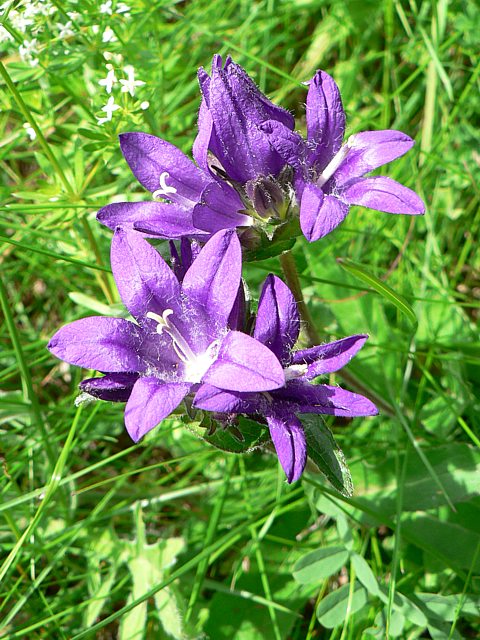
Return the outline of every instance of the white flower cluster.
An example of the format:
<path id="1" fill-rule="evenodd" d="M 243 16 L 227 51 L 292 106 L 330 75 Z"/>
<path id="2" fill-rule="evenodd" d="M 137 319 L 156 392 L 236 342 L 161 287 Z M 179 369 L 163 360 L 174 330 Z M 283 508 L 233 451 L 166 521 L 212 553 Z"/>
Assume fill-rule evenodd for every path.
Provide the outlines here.
<path id="1" fill-rule="evenodd" d="M 98 81 L 99 85 L 105 88 L 105 90 L 110 96 L 106 105 L 101 109 L 107 116 L 96 119 L 100 125 L 112 120 L 113 111 L 114 112 L 121 108 L 120 105 L 116 104 L 114 96 L 110 95 L 116 85 L 120 85 L 120 92 L 135 97 L 137 87 L 144 86 L 146 83 L 135 78 L 135 68 L 131 65 L 126 65 L 122 67 L 123 78 L 117 78 L 116 72 L 112 62 L 106 64 L 107 73 L 106 77 Z M 112 60 L 116 57 L 107 51 L 104 55 L 107 60 Z M 140 104 L 140 107 L 143 111 L 149 107 L 149 103 L 145 101 Z M 121 56 L 116 56 L 117 59 L 121 60 Z"/>

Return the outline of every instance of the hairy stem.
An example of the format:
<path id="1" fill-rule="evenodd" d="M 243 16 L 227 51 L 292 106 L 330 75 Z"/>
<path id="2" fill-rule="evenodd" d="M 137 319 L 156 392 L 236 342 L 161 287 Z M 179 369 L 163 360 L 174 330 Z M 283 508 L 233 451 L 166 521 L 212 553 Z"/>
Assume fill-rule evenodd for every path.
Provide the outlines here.
<path id="1" fill-rule="evenodd" d="M 321 339 L 319 334 L 316 329 L 308 308 L 304 300 L 294 258 L 290 250 L 280 255 L 280 263 L 288 285 L 293 294 L 296 301 L 305 332 L 310 346 L 321 343 Z"/>

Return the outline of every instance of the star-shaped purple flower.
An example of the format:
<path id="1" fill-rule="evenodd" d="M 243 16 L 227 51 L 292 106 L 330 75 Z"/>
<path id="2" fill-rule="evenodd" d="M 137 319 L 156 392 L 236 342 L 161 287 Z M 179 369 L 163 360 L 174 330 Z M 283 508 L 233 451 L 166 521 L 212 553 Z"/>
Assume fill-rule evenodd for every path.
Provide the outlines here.
<path id="1" fill-rule="evenodd" d="M 262 124 L 260 129 L 269 135 L 271 145 L 284 161 L 295 169 L 294 187 L 300 207 L 300 224 L 305 237 L 312 242 L 328 234 L 344 220 L 351 205 L 360 205 L 388 213 L 417 215 L 425 212 L 424 202 L 413 191 L 387 177 L 364 177 L 367 173 L 405 154 L 415 142 L 402 132 L 391 130 L 361 132 L 353 135 L 342 145 L 345 128 L 345 115 L 338 87 L 332 78 L 323 71 L 318 71 L 309 84 L 306 113 L 307 125 L 307 139 L 305 140 L 280 122 L 272 120 Z"/>
<path id="2" fill-rule="evenodd" d="M 194 392 L 200 383 L 209 383 L 220 389 L 240 392 L 267 391 L 285 385 L 285 377 L 282 367 L 274 353 L 254 338 L 229 328 L 229 318 L 238 303 L 241 274 L 241 250 L 239 241 L 234 231 L 221 231 L 212 237 L 194 259 L 180 282 L 156 250 L 135 231 L 117 229 L 112 242 L 111 255 L 112 270 L 122 300 L 136 322 L 121 318 L 103 317 L 90 317 L 78 320 L 60 329 L 51 339 L 48 348 L 55 356 L 72 364 L 104 373 L 103 377 L 84 380 L 80 387 L 88 393 L 103 400 L 127 401 L 124 424 L 135 442 L 170 414 L 190 392 Z"/>
<path id="3" fill-rule="evenodd" d="M 306 464 L 307 448 L 303 427 L 297 415 L 304 413 L 324 414 L 348 417 L 376 415 L 378 411 L 374 404 L 366 398 L 338 387 L 322 384 L 316 385 L 309 382 L 318 376 L 335 372 L 347 364 L 367 340 L 367 335 L 355 335 L 337 341 L 303 350 L 292 351 L 299 335 L 300 323 L 296 302 L 289 288 L 277 276 L 269 275 L 265 281 L 259 303 L 254 333 L 254 337 L 268 347 L 282 363 L 286 381 L 284 386 L 268 392 L 239 392 L 222 390 L 208 382 L 200 386 L 193 405 L 201 409 L 227 414 L 257 414 L 265 416 L 276 451 L 289 483 L 300 478 Z"/>

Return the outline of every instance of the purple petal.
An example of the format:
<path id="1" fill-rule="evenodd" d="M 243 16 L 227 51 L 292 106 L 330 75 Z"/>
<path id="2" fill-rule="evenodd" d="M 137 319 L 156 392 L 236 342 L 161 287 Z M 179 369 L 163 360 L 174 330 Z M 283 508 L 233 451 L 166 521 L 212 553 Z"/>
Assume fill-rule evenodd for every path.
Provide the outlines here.
<path id="1" fill-rule="evenodd" d="M 107 205 L 99 210 L 96 217 L 100 223 L 113 230 L 120 226 L 125 229 L 133 229 L 135 224 L 146 224 L 151 223 L 159 228 L 161 228 L 170 221 L 174 221 L 180 219 L 180 225 L 184 220 L 189 220 L 190 226 L 193 227 L 191 220 L 191 213 L 189 219 L 186 211 L 182 207 L 172 204 L 153 201 L 147 201 L 145 202 L 128 202 L 114 203 Z M 153 235 L 162 235 L 156 233 Z"/>
<path id="2" fill-rule="evenodd" d="M 425 206 L 423 202 L 415 192 L 410 189 L 387 177 L 380 176 L 361 179 L 357 180 L 342 190 L 341 197 L 351 205 L 359 205 L 387 213 L 417 215 L 425 213 Z"/>
<path id="3" fill-rule="evenodd" d="M 211 179 L 205 172 L 200 169 L 184 154 L 177 147 L 155 136 L 144 133 L 126 133 L 120 135 L 120 144 L 122 152 L 137 180 L 147 189 L 152 192 L 163 191 L 160 196 L 187 206 L 198 201 L 202 191 Z"/>
<path id="4" fill-rule="evenodd" d="M 182 237 L 180 241 L 180 255 L 174 242 L 170 240 L 170 251 L 171 257 L 170 262 L 175 275 L 180 282 L 182 281 L 186 273 L 200 252 L 201 248 L 199 244 L 195 241 Z"/>
<path id="5" fill-rule="evenodd" d="M 315 241 L 327 235 L 341 223 L 348 213 L 349 209 L 348 205 L 340 201 L 337 197 L 330 195 L 324 195 L 322 189 L 311 183 L 305 185 L 300 206 L 300 222 L 302 231 L 307 239 L 311 242 Z"/>
<path id="6" fill-rule="evenodd" d="M 242 183 L 261 175 L 277 175 L 285 163 L 270 146 L 267 136 L 259 129 L 259 125 L 266 120 L 278 120 L 293 129 L 293 117 L 286 111 L 272 104 L 260 91 L 242 68 L 231 61 L 227 61 L 224 69 L 216 67 L 212 70 L 212 77 L 207 91 L 204 95 L 211 113 L 216 136 L 215 144 L 211 144 L 211 150 L 221 163 L 230 178 Z M 205 97 L 208 92 L 209 98 Z"/>
<path id="7" fill-rule="evenodd" d="M 185 209 L 177 205 L 169 204 L 164 204 L 164 208 L 147 219 L 138 220 L 134 222 L 133 226 L 134 230 L 149 234 L 150 237 L 155 236 L 168 239 L 175 239 L 185 237 L 202 239 L 206 240 L 210 235 L 197 228 L 193 223 L 192 210 Z"/>
<path id="8" fill-rule="evenodd" d="M 271 274 L 265 279 L 259 302 L 254 334 L 255 338 L 270 348 L 282 363 L 288 363 L 290 359 L 290 352 L 298 338 L 300 327 L 300 320 L 296 302 L 289 288 L 277 277 Z"/>
<path id="9" fill-rule="evenodd" d="M 203 377 L 202 381 L 222 389 L 243 392 L 266 391 L 282 387 L 285 383 L 285 378 L 282 366 L 272 351 L 250 336 L 236 331 L 230 331 L 222 342 L 219 351 L 217 358 Z"/>
<path id="10" fill-rule="evenodd" d="M 269 120 L 260 125 L 260 129 L 266 134 L 271 145 L 284 161 L 289 165 L 298 169 L 302 169 L 306 152 L 306 147 L 305 142 L 299 134 L 291 130 L 280 122 Z"/>
<path id="11" fill-rule="evenodd" d="M 58 358 L 74 365 L 89 369 L 93 369 L 105 372 L 141 372 L 145 370 L 146 365 L 140 354 L 145 337 L 141 330 L 133 323 L 121 318 L 115 318 L 98 316 L 85 318 L 75 321 L 61 328 L 51 339 L 47 348 Z"/>
<path id="12" fill-rule="evenodd" d="M 309 380 L 323 374 L 330 373 L 337 371 L 346 365 L 356 354 L 363 346 L 368 338 L 368 336 L 363 334 L 359 334 L 326 344 L 295 352 L 292 359 L 292 364 L 307 364 L 308 368 L 305 377 Z"/>
<path id="13" fill-rule="evenodd" d="M 318 71 L 310 82 L 306 103 L 307 135 L 308 142 L 312 149 L 310 161 L 317 164 L 319 169 L 323 170 L 340 148 L 343 140 L 345 125 L 345 115 L 338 87 L 332 77 L 323 71 Z"/>
<path id="14" fill-rule="evenodd" d="M 189 383 L 166 383 L 154 377 L 142 377 L 136 382 L 125 409 L 125 425 L 131 438 L 136 442 L 174 411 L 188 393 L 191 387 Z"/>
<path id="15" fill-rule="evenodd" d="M 246 303 L 245 288 L 242 280 L 241 280 L 236 298 L 228 319 L 228 327 L 233 330 L 237 330 L 241 331 L 245 328 L 246 320 Z"/>
<path id="16" fill-rule="evenodd" d="M 182 287 L 184 292 L 190 300 L 198 304 L 210 318 L 210 323 L 218 328 L 223 329 L 227 326 L 228 319 L 237 295 L 241 276 L 241 249 L 239 240 L 234 230 L 227 230 L 216 233 L 205 245 L 185 275 Z"/>
<path id="17" fill-rule="evenodd" d="M 251 217 L 238 212 L 244 206 L 237 193 L 229 187 L 222 187 L 217 183 L 211 183 L 203 192 L 201 198 L 201 202 L 194 207 L 193 212 L 193 222 L 196 228 L 212 233 L 216 232 L 223 229 L 229 229 L 241 226 L 250 226 L 253 221 Z"/>
<path id="18" fill-rule="evenodd" d="M 129 398 L 134 385 L 138 379 L 138 374 L 128 373 L 111 373 L 99 378 L 92 378 L 83 380 L 79 386 L 82 391 L 102 400 L 114 402 L 126 402 Z"/>
<path id="19" fill-rule="evenodd" d="M 404 133 L 394 130 L 383 130 L 379 131 L 366 131 L 351 135 L 346 144 L 348 151 L 347 156 L 335 173 L 335 180 L 337 187 L 343 187 L 349 180 L 361 177 L 365 174 L 405 154 L 414 145 L 414 141 Z"/>
<path id="20" fill-rule="evenodd" d="M 161 315 L 167 309 L 171 309 L 181 316 L 180 299 L 180 286 L 175 276 L 164 260 L 154 248 L 136 232 L 121 229 L 117 229 L 112 240 L 111 253 L 111 262 L 113 274 L 122 300 L 132 315 L 143 325 L 153 323 L 153 321 L 144 319 L 147 313 L 152 312 Z"/>
<path id="21" fill-rule="evenodd" d="M 260 394 L 256 393 L 242 393 L 223 390 L 208 384 L 202 384 L 199 388 L 195 396 L 193 404 L 197 408 L 209 411 L 221 413 L 243 413 L 248 414 L 259 413 L 263 413 L 268 400 Z"/>
<path id="22" fill-rule="evenodd" d="M 375 405 L 369 400 L 361 395 L 347 391 L 339 387 L 324 385 L 318 385 L 310 384 L 301 380 L 289 381 L 286 387 L 276 394 L 279 398 L 296 404 L 296 413 L 311 413 L 332 415 L 346 417 L 367 416 L 376 415 L 378 411 Z"/>
<path id="23" fill-rule="evenodd" d="M 279 460 L 287 478 L 289 484 L 299 479 L 303 472 L 306 463 L 307 453 L 307 449 L 305 435 L 300 421 L 293 414 L 285 417 L 269 416 L 267 420 L 270 432 Z"/>
<path id="24" fill-rule="evenodd" d="M 212 117 L 204 99 L 202 99 L 198 116 L 198 132 L 193 144 L 192 153 L 196 162 L 205 172 L 209 171 L 208 160 L 208 152 L 213 131 L 213 122 Z"/>

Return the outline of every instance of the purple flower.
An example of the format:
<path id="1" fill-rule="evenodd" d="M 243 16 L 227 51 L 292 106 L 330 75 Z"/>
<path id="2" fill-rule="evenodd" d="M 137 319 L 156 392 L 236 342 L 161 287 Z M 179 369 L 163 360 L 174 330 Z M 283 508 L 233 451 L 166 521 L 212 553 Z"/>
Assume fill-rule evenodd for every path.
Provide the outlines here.
<path id="1" fill-rule="evenodd" d="M 307 125 L 307 140 L 275 119 L 261 124 L 261 130 L 268 134 L 273 149 L 295 170 L 294 187 L 300 207 L 300 222 L 303 233 L 309 241 L 314 241 L 328 234 L 344 220 L 351 205 L 361 205 L 388 213 L 417 215 L 425 212 L 424 202 L 413 191 L 387 177 L 363 177 L 369 172 L 405 154 L 414 144 L 413 140 L 401 132 L 392 130 L 367 131 L 352 135 L 342 147 L 345 127 L 345 116 L 338 87 L 332 78 L 324 71 L 318 71 L 309 84 L 306 113 Z"/>
<path id="2" fill-rule="evenodd" d="M 268 347 L 282 363 L 286 381 L 284 386 L 268 392 L 242 392 L 222 390 L 208 382 L 200 386 L 193 405 L 201 409 L 226 414 L 256 414 L 265 416 L 276 451 L 289 483 L 299 479 L 305 466 L 307 454 L 306 440 L 302 425 L 297 415 L 304 413 L 325 414 L 345 417 L 368 416 L 378 414 L 375 405 L 365 397 L 334 386 L 322 384 L 316 385 L 309 382 L 320 375 L 332 373 L 346 365 L 366 341 L 367 335 L 355 335 L 337 341 L 303 350 L 292 351 L 299 334 L 300 322 L 296 303 L 290 289 L 276 276 L 269 275 L 264 284 L 259 303 L 254 333 L 254 337 Z"/>
<path id="3" fill-rule="evenodd" d="M 289 112 L 271 103 L 259 90 L 243 69 L 228 57 L 223 67 L 221 57 L 217 55 L 213 58 L 211 78 L 203 69 L 198 70 L 202 97 L 198 121 L 198 134 L 193 146 L 194 163 L 177 148 L 168 142 L 149 134 L 132 132 L 120 135 L 121 150 L 135 177 L 153 195 L 154 201 L 113 203 L 102 208 L 97 215 L 97 220 L 113 230 L 118 226 L 137 230 L 147 235 L 171 239 L 185 237 L 206 241 L 212 233 L 222 229 L 253 226 L 255 217 L 260 222 L 272 215 L 280 218 L 290 204 L 281 184 L 285 161 L 269 142 L 269 136 L 260 129 L 261 122 L 276 121 L 293 130 L 294 120 Z"/>
<path id="4" fill-rule="evenodd" d="M 275 176 L 279 174 L 285 163 L 281 156 L 270 146 L 267 135 L 258 127 L 263 121 L 272 120 L 280 123 L 289 129 L 294 129 L 294 117 L 286 110 L 273 104 L 260 91 L 245 71 L 228 56 L 223 67 L 221 56 L 215 54 L 213 58 L 211 78 L 202 67 L 198 74 L 200 86 L 203 98 L 199 115 L 199 133 L 194 145 L 194 156 L 201 167 L 208 169 L 208 150 L 212 153 L 230 179 L 240 184 L 244 184 L 261 176 Z"/>
<path id="5" fill-rule="evenodd" d="M 132 132 L 120 135 L 120 144 L 122 152 L 134 175 L 145 188 L 152 193 L 154 200 L 141 202 L 121 202 L 108 205 L 102 208 L 97 214 L 98 221 L 113 230 L 120 226 L 126 229 L 134 229 L 152 237 L 159 237 L 171 239 L 185 237 L 206 241 L 210 237 L 211 231 L 206 231 L 196 227 L 193 222 L 193 209 L 201 200 L 202 194 L 207 187 L 219 188 L 217 182 L 210 173 L 197 166 L 180 150 L 165 140 L 149 134 Z M 234 190 L 227 185 L 222 190 L 221 205 L 232 211 L 233 223 L 222 227 L 227 228 L 251 224 L 251 218 L 236 212 L 244 206 Z"/>
<path id="6" fill-rule="evenodd" d="M 96 397 L 104 400 L 127 401 L 124 424 L 135 442 L 170 414 L 199 383 L 204 382 L 229 391 L 267 391 L 284 385 L 285 379 L 282 367 L 274 353 L 252 337 L 229 329 L 229 318 L 237 302 L 241 273 L 241 249 L 235 231 L 221 231 L 211 238 L 193 261 L 180 282 L 155 249 L 138 234 L 132 231 L 117 229 L 112 242 L 111 257 L 112 269 L 121 298 L 136 322 L 113 317 L 89 317 L 75 321 L 59 330 L 50 341 L 48 348 L 57 357 L 75 365 L 105 373 L 103 377 L 82 381 L 81 388 Z"/>

